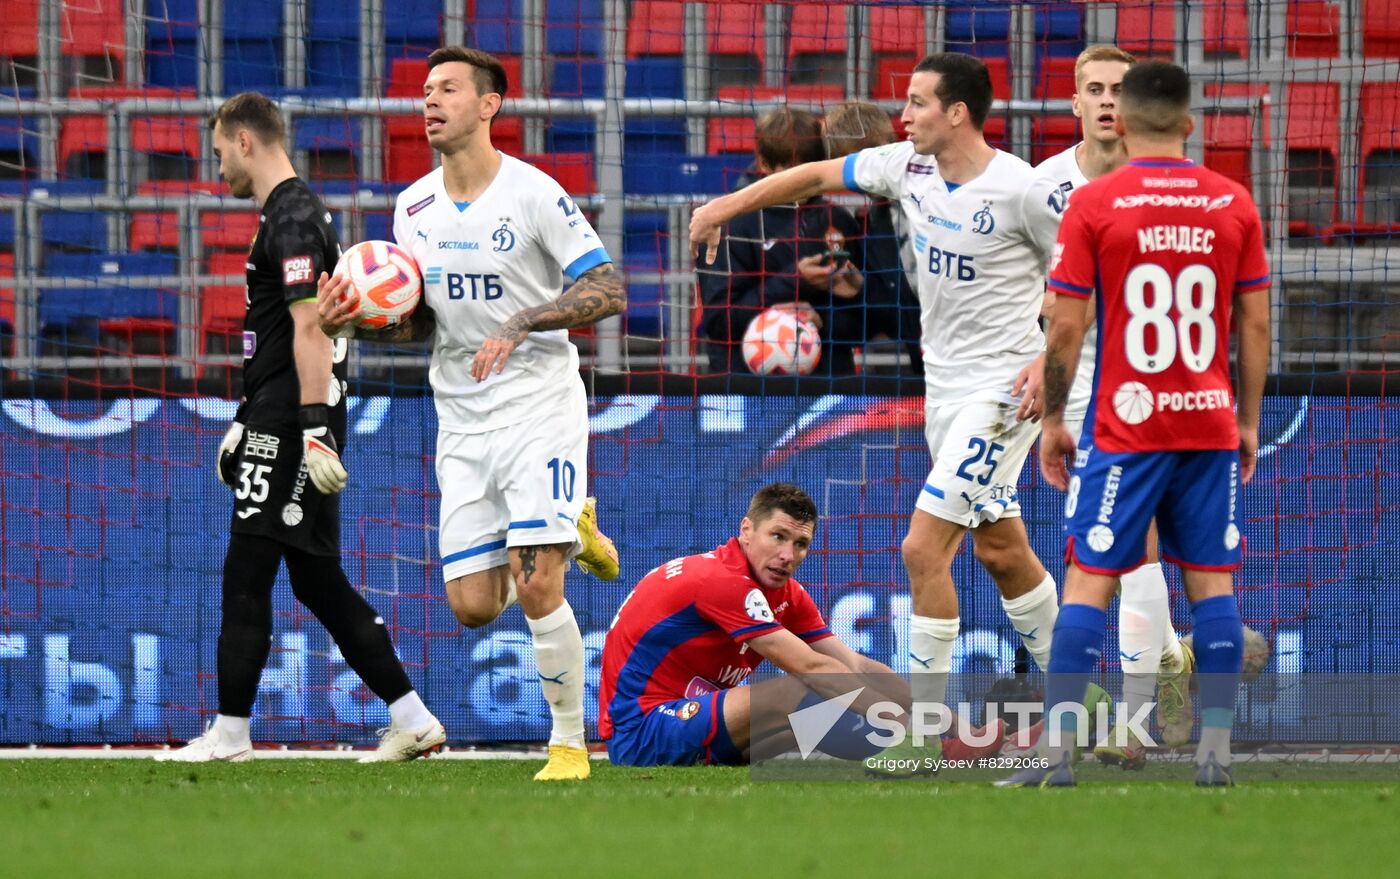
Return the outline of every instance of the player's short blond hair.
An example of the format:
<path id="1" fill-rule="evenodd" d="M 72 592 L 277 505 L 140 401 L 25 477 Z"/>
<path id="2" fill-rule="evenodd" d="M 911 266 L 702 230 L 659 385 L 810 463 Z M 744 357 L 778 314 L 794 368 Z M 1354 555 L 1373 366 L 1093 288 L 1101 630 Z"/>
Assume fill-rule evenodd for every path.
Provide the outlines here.
<path id="1" fill-rule="evenodd" d="M 824 124 L 825 138 L 828 157 L 834 158 L 848 155 L 866 148 L 880 146 L 894 142 L 897 138 L 891 119 L 885 112 L 872 103 L 859 101 L 846 101 L 827 111 Z"/>
<path id="2" fill-rule="evenodd" d="M 1135 57 L 1130 53 L 1114 45 L 1108 44 L 1094 44 L 1085 48 L 1076 59 L 1074 70 L 1075 85 L 1078 90 L 1083 74 L 1083 69 L 1088 63 L 1104 61 L 1124 63 L 1132 66 L 1136 61 Z"/>

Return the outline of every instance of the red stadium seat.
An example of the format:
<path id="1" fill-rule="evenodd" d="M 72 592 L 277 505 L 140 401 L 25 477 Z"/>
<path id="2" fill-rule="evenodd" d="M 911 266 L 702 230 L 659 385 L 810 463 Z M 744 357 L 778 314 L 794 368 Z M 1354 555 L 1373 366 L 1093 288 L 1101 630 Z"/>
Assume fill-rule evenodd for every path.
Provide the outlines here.
<path id="1" fill-rule="evenodd" d="M 762 4 L 749 2 L 731 2 L 707 5 L 707 25 L 711 67 L 711 79 L 716 88 L 734 84 L 755 83 L 760 81 L 765 57 L 765 28 Z"/>
<path id="2" fill-rule="evenodd" d="M 1361 16 L 1363 24 L 1363 54 L 1367 57 L 1400 57 L 1400 0 L 1364 0 Z"/>
<path id="3" fill-rule="evenodd" d="M 1339 53 L 1340 11 L 1337 3 L 1326 0 L 1290 0 L 1287 9 L 1286 29 L 1288 36 L 1288 55 L 1296 57 L 1337 57 Z"/>
<path id="4" fill-rule="evenodd" d="M 210 211 L 201 213 L 199 226 L 204 253 L 209 254 L 221 251 L 234 251 L 246 254 L 258 229 L 260 216 L 255 212 L 233 212 Z"/>
<path id="5" fill-rule="evenodd" d="M 712 155 L 727 153 L 752 153 L 756 147 L 755 119 L 748 117 L 719 117 L 710 119 L 708 123 L 707 152 Z"/>
<path id="6" fill-rule="evenodd" d="M 1051 57 L 1043 60 L 1037 80 L 1035 94 L 1036 98 L 1055 99 L 1068 99 L 1076 92 L 1075 72 L 1076 58 L 1062 57 Z"/>
<path id="7" fill-rule="evenodd" d="M 1339 86 L 1328 83 L 1292 83 L 1287 86 L 1286 127 L 1287 173 L 1290 192 L 1290 237 L 1311 237 L 1337 221 L 1337 174 L 1340 145 L 1340 109 Z"/>
<path id="8" fill-rule="evenodd" d="M 1400 214 L 1395 211 L 1395 199 L 1400 196 L 1400 84 L 1393 82 L 1363 84 L 1361 88 L 1360 115 L 1360 161 L 1357 198 L 1358 208 L 1353 236 L 1370 237 L 1380 235 L 1388 237 L 1400 230 Z"/>
<path id="9" fill-rule="evenodd" d="M 37 55 L 39 10 L 43 0 L 6 0 L 4 13 L 5 25 L 0 31 L 0 56 L 15 57 L 31 57 Z"/>
<path id="10" fill-rule="evenodd" d="M 1175 4 L 1150 2 L 1146 0 L 1126 0 L 1119 3 L 1117 14 L 1117 45 L 1141 58 L 1161 58 L 1170 59 L 1173 55 L 1176 41 Z"/>
<path id="11" fill-rule="evenodd" d="M 130 147 L 135 154 L 150 156 L 156 154 L 183 156 L 187 161 L 187 170 L 192 173 L 200 155 L 199 137 L 203 122 L 196 117 L 132 117 L 130 125 Z M 61 124 L 59 138 L 59 168 L 71 171 L 69 161 L 76 156 L 105 156 L 107 152 L 107 115 L 65 117 Z M 105 100 L 194 97 L 195 90 L 103 84 L 92 85 L 80 83 L 69 90 L 70 97 L 91 100 Z"/>
<path id="12" fill-rule="evenodd" d="M 555 179 L 569 195 L 587 195 L 597 192 L 592 153 L 550 153 L 523 155 L 519 158 L 535 166 Z"/>
<path id="13" fill-rule="evenodd" d="M 868 11 L 868 34 L 873 60 L 871 79 L 871 97 L 878 100 L 904 100 L 913 67 L 926 52 L 923 9 L 910 6 L 873 6 Z"/>
<path id="14" fill-rule="evenodd" d="M 718 90 L 717 98 L 722 101 L 807 105 L 816 105 L 818 109 L 840 102 L 844 99 L 844 87 L 835 85 L 793 85 L 783 87 L 751 86 L 726 86 Z M 755 118 L 751 116 L 711 118 L 708 123 L 708 151 L 712 154 L 753 152 L 755 145 Z"/>
<path id="15" fill-rule="evenodd" d="M 111 56 L 116 62 L 120 62 L 125 53 L 125 32 L 123 0 L 64 0 L 60 20 L 60 35 L 63 54 L 71 56 Z M 120 72 L 119 63 L 112 70 Z"/>
<path id="16" fill-rule="evenodd" d="M 794 83 L 845 83 L 847 61 L 847 6 L 839 4 L 813 4 L 793 7 L 789 24 L 788 61 L 787 67 L 790 81 Z"/>
<path id="17" fill-rule="evenodd" d="M 16 323 L 16 292 L 14 288 L 0 287 L 0 326 L 3 345 L 0 349 L 0 355 L 9 356 L 13 350 L 13 335 Z M 15 275 L 15 255 L 10 251 L 0 252 L 0 279 L 13 279 Z"/>
<path id="18" fill-rule="evenodd" d="M 681 55 L 684 51 L 684 3 L 665 0 L 634 0 L 627 32 L 627 53 L 629 58 L 663 55 Z"/>
<path id="19" fill-rule="evenodd" d="M 1009 101 L 1012 95 L 1011 90 L 1010 65 L 1007 58 L 996 57 L 983 59 L 989 73 L 993 88 L 993 97 L 997 100 Z M 984 126 L 984 137 L 990 145 L 1003 149 L 1007 148 L 1007 116 L 997 114 L 994 110 L 988 117 Z"/>
<path id="20" fill-rule="evenodd" d="M 1204 42 L 1204 51 L 1207 58 L 1243 58 L 1248 56 L 1250 32 L 1246 0 L 1206 0 L 1199 9 L 1203 17 L 1202 27 Z"/>
<path id="21" fill-rule="evenodd" d="M 1081 121 L 1071 114 L 1055 114 L 1032 119 L 1032 133 L 1033 161 L 1037 163 L 1079 142 L 1082 137 Z M 1043 60 L 1035 87 L 1035 97 L 1043 99 L 1068 99 L 1076 92 L 1076 84 L 1074 74 L 1075 58 L 1050 57 Z M 994 78 L 994 96 L 996 93 L 996 79 Z"/>
<path id="22" fill-rule="evenodd" d="M 199 297 L 200 311 L 199 354 L 204 355 L 211 353 L 241 353 L 241 332 L 246 312 L 246 283 L 222 284 L 203 287 Z M 220 253 L 210 255 L 206 261 L 206 274 L 220 276 L 227 275 L 246 276 L 246 253 Z M 203 377 L 205 369 L 197 369 L 197 377 Z M 232 378 L 232 368 L 227 368 L 228 378 Z"/>
<path id="23" fill-rule="evenodd" d="M 1235 180 L 1247 188 L 1251 187 L 1252 166 L 1251 161 L 1256 126 L 1254 114 L 1221 111 L 1203 113 L 1204 165 Z M 1239 83 L 1212 83 L 1205 86 L 1205 97 L 1256 97 L 1268 94 L 1268 86 Z M 1266 117 L 1263 121 L 1264 143 L 1267 147 L 1269 135 L 1269 123 Z"/>

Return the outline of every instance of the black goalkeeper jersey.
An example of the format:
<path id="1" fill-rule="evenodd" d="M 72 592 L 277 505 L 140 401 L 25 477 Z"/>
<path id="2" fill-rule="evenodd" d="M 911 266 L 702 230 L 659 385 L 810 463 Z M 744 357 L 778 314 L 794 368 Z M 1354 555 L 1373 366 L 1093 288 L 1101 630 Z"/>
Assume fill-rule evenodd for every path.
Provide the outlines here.
<path id="1" fill-rule="evenodd" d="M 289 308 L 292 303 L 316 297 L 317 279 L 323 271 L 332 272 L 340 256 L 338 237 L 326 207 L 301 178 L 291 178 L 277 185 L 262 207 L 259 229 L 250 248 L 247 276 L 247 313 L 244 326 L 243 403 L 239 413 L 242 421 L 269 429 L 296 430 L 301 391 L 293 350 L 295 324 Z M 345 415 L 344 392 L 346 343 L 340 339 L 334 344 L 333 387 L 327 389 L 325 400 L 332 405 L 331 422 L 333 432 L 343 448 Z"/>

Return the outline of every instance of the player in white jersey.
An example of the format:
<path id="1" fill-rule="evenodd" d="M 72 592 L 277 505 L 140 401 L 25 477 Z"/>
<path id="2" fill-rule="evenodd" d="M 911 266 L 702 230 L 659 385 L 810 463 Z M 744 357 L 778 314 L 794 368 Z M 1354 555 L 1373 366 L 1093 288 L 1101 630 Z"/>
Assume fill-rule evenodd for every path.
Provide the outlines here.
<path id="1" fill-rule="evenodd" d="M 356 330 L 355 337 L 384 341 L 434 338 L 430 375 L 439 423 L 436 465 L 442 499 L 439 538 L 448 601 L 459 621 L 471 628 L 487 624 L 518 599 L 531 630 L 541 685 L 553 719 L 548 761 L 536 780 L 584 779 L 589 775 L 583 712 L 584 663 L 581 633 L 564 593 L 564 571 L 575 556 L 599 576 L 617 576 L 616 550 L 596 530 L 592 500 L 586 498 L 588 424 L 586 396 L 568 329 L 591 324 L 625 310 L 625 287 L 590 223 L 553 179 L 532 166 L 494 150 L 489 131 L 508 84 L 499 60 L 478 50 L 449 47 L 432 52 L 424 91 L 427 141 L 442 154 L 442 166 L 411 185 L 397 199 L 394 227 L 396 242 L 411 251 L 424 276 L 424 299 L 407 324 L 379 334 Z M 345 334 L 360 311 L 343 278 L 323 279 L 318 297 L 323 331 Z M 561 296 L 565 275 L 573 282 Z"/>
<path id="2" fill-rule="evenodd" d="M 1038 322 L 1046 275 L 1064 203 L 1063 194 L 1021 159 L 986 145 L 981 128 L 992 103 L 992 85 L 984 64 L 967 54 L 944 53 L 927 56 L 914 69 L 902 118 L 909 140 L 791 169 L 706 204 L 692 215 L 691 247 L 705 246 L 712 257 L 723 222 L 766 205 L 795 202 L 818 193 L 851 189 L 898 200 L 913 233 L 926 383 L 926 434 L 934 464 L 920 493 L 902 549 L 913 592 L 910 645 L 916 700 L 942 702 L 959 624 L 958 601 L 950 567 L 967 531 L 972 530 L 975 555 L 996 582 L 1005 608 L 1028 650 L 1044 669 L 1057 613 L 1057 586 L 1029 546 L 1016 497 L 1016 479 L 1040 429 L 1020 416 L 1013 387 L 1025 384 L 1022 415 L 1034 415 L 1039 392 L 1038 364 L 1044 341 Z"/>

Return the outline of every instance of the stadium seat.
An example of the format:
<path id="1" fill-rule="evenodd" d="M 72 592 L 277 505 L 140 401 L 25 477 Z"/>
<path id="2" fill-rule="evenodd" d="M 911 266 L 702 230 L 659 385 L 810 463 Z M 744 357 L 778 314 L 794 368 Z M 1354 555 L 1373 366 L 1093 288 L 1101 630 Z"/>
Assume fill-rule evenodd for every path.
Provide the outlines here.
<path id="1" fill-rule="evenodd" d="M 292 141 L 295 150 L 304 151 L 308 154 L 307 175 L 313 179 L 352 180 L 359 176 L 361 146 L 359 116 L 301 116 L 295 118 Z"/>
<path id="2" fill-rule="evenodd" d="M 875 6 L 868 9 L 868 36 L 872 54 L 871 97 L 877 99 L 902 100 L 906 97 L 909 77 L 915 64 L 926 52 L 923 8 L 912 6 Z"/>
<path id="3" fill-rule="evenodd" d="M 838 85 L 791 85 L 780 88 L 750 85 L 746 86 L 729 86 L 719 89 L 717 97 L 722 101 L 804 105 L 817 105 L 818 109 L 842 101 L 844 97 L 843 87 Z M 755 149 L 755 117 L 764 111 L 760 110 L 749 116 L 712 118 L 708 120 L 707 148 L 711 154 L 751 152 Z"/>
<path id="4" fill-rule="evenodd" d="M 0 116 L 0 175 L 16 177 L 31 176 L 37 171 L 39 165 L 40 147 L 38 120 L 32 117 Z"/>
<path id="5" fill-rule="evenodd" d="M 749 156 L 731 155 L 698 155 L 656 153 L 629 157 L 623 167 L 624 191 L 636 195 L 713 195 L 733 191 L 750 164 Z"/>
<path id="6" fill-rule="evenodd" d="M 329 0 L 312 0 L 307 13 L 306 26 L 306 83 L 309 88 L 340 96 L 357 96 L 360 92 L 359 47 L 359 4 L 346 4 Z"/>
<path id="7" fill-rule="evenodd" d="M 556 117 L 551 118 L 545 131 L 545 149 L 551 152 L 566 153 L 593 153 L 595 148 L 596 132 L 596 123 L 592 117 Z"/>
<path id="8" fill-rule="evenodd" d="M 1393 82 L 1373 83 L 1361 85 L 1360 116 L 1360 162 L 1357 199 L 1358 207 L 1355 226 L 1350 232 L 1353 238 L 1389 237 L 1400 231 L 1400 213 L 1395 204 L 1400 195 L 1400 86 Z"/>
<path id="9" fill-rule="evenodd" d="M 282 66 L 282 16 L 285 4 L 282 0 L 240 0 L 237 4 L 226 9 L 224 19 L 224 59 L 223 82 L 225 95 L 246 91 L 279 91 L 283 85 Z"/>
<path id="10" fill-rule="evenodd" d="M 174 253 L 178 251 L 180 229 L 178 215 L 175 211 L 149 212 L 132 212 L 128 235 L 128 248 L 132 251 L 156 251 Z M 224 190 L 223 182 L 183 180 L 147 180 L 138 185 L 138 194 L 145 195 L 204 193 L 216 194 Z"/>
<path id="11" fill-rule="evenodd" d="M 1201 114 L 1203 118 L 1204 164 L 1209 168 L 1233 179 L 1248 189 L 1252 187 L 1252 146 L 1255 142 L 1256 114 L 1207 110 Z M 1244 83 L 1208 83 L 1205 87 L 1206 102 L 1215 97 L 1260 97 L 1269 93 L 1269 86 Z M 1266 117 L 1263 121 L 1263 144 L 1267 147 L 1269 140 L 1269 122 Z"/>
<path id="12" fill-rule="evenodd" d="M 587 195 L 597 192 L 592 152 L 569 153 L 559 152 L 552 152 L 545 154 L 529 154 L 520 156 L 521 160 L 530 163 L 556 180 L 569 195 Z"/>
<path id="13" fill-rule="evenodd" d="M 1038 163 L 1057 153 L 1062 152 L 1080 141 L 1082 131 L 1079 119 L 1068 113 L 1055 113 L 1031 118 L 1032 163 Z M 1046 58 L 1041 63 L 1035 86 L 1035 97 L 1044 99 L 1063 100 L 1074 96 L 1074 58 Z M 996 82 L 994 78 L 991 92 L 996 95 Z"/>
<path id="14" fill-rule="evenodd" d="M 1286 31 L 1288 36 L 1287 49 L 1288 55 L 1296 57 L 1337 57 L 1339 53 L 1340 13 L 1338 4 L 1329 0 L 1289 0 L 1287 8 Z"/>
<path id="15" fill-rule="evenodd" d="M 683 60 L 678 57 L 643 57 L 626 61 L 625 96 L 631 98 L 684 98 L 684 73 Z"/>
<path id="16" fill-rule="evenodd" d="M 660 117 L 649 118 L 629 116 L 624 129 L 624 154 L 628 158 L 647 153 L 684 153 L 687 145 L 687 127 L 685 119 Z"/>
<path id="17" fill-rule="evenodd" d="M 198 118 L 157 116 L 132 119 L 130 145 L 135 154 L 146 156 L 146 172 L 151 178 L 188 178 L 196 171 L 199 154 L 199 131 L 202 123 Z M 108 147 L 107 115 L 63 117 L 60 123 L 58 154 L 59 167 L 65 175 L 101 179 L 105 176 Z M 194 97 L 194 90 L 118 85 L 80 85 L 69 90 L 70 97 L 91 100 L 117 100 L 129 98 L 169 98 Z"/>
<path id="18" fill-rule="evenodd" d="M 259 225 L 259 215 L 255 212 L 242 212 L 206 211 L 201 213 L 199 225 L 201 241 L 204 252 L 210 254 L 221 251 L 234 251 L 246 254 L 253 241 Z"/>
<path id="19" fill-rule="evenodd" d="M 218 284 L 202 287 L 199 296 L 200 316 L 199 355 L 242 354 L 241 332 L 246 314 L 246 281 L 242 283 Z M 211 255 L 206 261 L 205 273 L 215 276 L 246 276 L 246 255 L 228 253 Z M 198 377 L 203 377 L 207 371 L 201 367 L 197 372 Z M 225 371 L 231 374 L 234 368 L 230 367 Z"/>
<path id="20" fill-rule="evenodd" d="M 1173 57 L 1176 41 L 1175 4 L 1157 3 L 1146 0 L 1123 0 L 1117 7 L 1117 36 L 1115 44 L 1141 58 L 1157 58 L 1169 60 Z"/>
<path id="21" fill-rule="evenodd" d="M 524 51 L 522 26 L 523 16 L 523 0 L 476 0 L 475 13 L 470 33 L 474 47 L 496 54 L 520 54 Z"/>
<path id="22" fill-rule="evenodd" d="M 146 68 L 146 83 L 154 86 L 195 88 L 198 84 L 199 42 L 200 31 L 199 0 L 145 0 L 146 17 L 145 22 L 146 43 L 144 57 Z"/>
<path id="23" fill-rule="evenodd" d="M 13 338 L 16 325 L 16 288 L 0 286 L 0 356 L 12 356 L 14 349 Z M 15 255 L 7 251 L 0 251 L 0 282 L 13 281 L 15 274 Z"/>
<path id="24" fill-rule="evenodd" d="M 1007 5 L 1002 3 L 981 2 L 972 4 L 948 7 L 946 14 L 946 37 L 948 50 L 967 52 L 985 60 L 990 57 L 1006 57 L 1009 53 L 1009 34 L 1011 15 Z"/>
<path id="25" fill-rule="evenodd" d="M 1286 115 L 1287 183 L 1289 191 L 1289 235 L 1295 238 L 1314 238 L 1337 221 L 1337 174 L 1340 145 L 1340 102 L 1338 85 L 1329 83 L 1290 83 L 1286 90 Z"/>
<path id="26" fill-rule="evenodd" d="M 379 240 L 390 241 L 394 240 L 393 231 L 393 213 L 386 211 L 364 212 L 363 218 L 364 240 Z"/>
<path id="27" fill-rule="evenodd" d="M 708 44 L 710 52 L 712 87 L 717 91 L 727 86 L 756 84 L 760 81 L 765 57 L 765 30 L 762 5 L 750 2 L 718 3 L 707 7 Z"/>
<path id="28" fill-rule="evenodd" d="M 38 54 L 39 11 L 43 0 L 7 0 L 5 7 L 5 27 L 0 29 L 0 57 L 19 59 L 22 66 L 34 67 L 34 57 Z"/>
<path id="29" fill-rule="evenodd" d="M 123 11 L 123 0 L 67 0 L 61 5 L 60 22 L 60 37 L 63 55 L 82 59 L 80 70 L 82 74 L 106 80 L 119 80 L 123 78 L 123 60 L 125 56 L 125 27 Z M 7 2 L 6 13 L 8 19 L 9 6 Z"/>
<path id="30" fill-rule="evenodd" d="M 87 254 L 54 254 L 46 259 L 44 270 L 49 277 L 86 278 L 100 282 L 100 286 L 41 290 L 39 298 L 39 322 L 41 328 L 57 328 L 82 320 L 97 321 L 103 333 L 123 335 L 172 332 L 178 317 L 178 293 L 171 288 L 134 287 L 119 283 L 123 279 L 137 277 L 172 276 L 177 274 L 176 257 L 162 254 L 116 254 L 99 252 Z"/>
<path id="31" fill-rule="evenodd" d="M 792 7 L 789 28 L 787 69 L 789 82 L 796 84 L 834 84 L 844 86 L 848 64 L 848 18 L 851 8 L 843 4 L 842 3 L 800 5 Z"/>
<path id="32" fill-rule="evenodd" d="M 605 78 L 605 64 L 600 61 L 557 58 L 553 60 L 548 94 L 553 97 L 600 98 L 604 96 Z"/>
<path id="33" fill-rule="evenodd" d="M 1203 18 L 1202 27 L 1204 43 L 1203 48 L 1206 59 L 1246 58 L 1249 54 L 1250 32 L 1247 0 L 1208 0 L 1198 7 Z"/>
<path id="34" fill-rule="evenodd" d="M 627 54 L 629 58 L 640 58 L 646 56 L 681 56 L 684 51 L 684 3 L 665 0 L 633 0 L 627 31 Z"/>
<path id="35" fill-rule="evenodd" d="M 546 0 L 545 19 L 545 49 L 550 54 L 572 57 L 583 56 L 598 57 L 603 54 L 604 38 L 602 0 Z"/>
<path id="36" fill-rule="evenodd" d="M 1363 0 L 1361 19 L 1363 23 L 1362 35 L 1363 55 L 1369 58 L 1387 57 L 1391 58 L 1400 57 L 1400 0 Z"/>
<path id="37" fill-rule="evenodd" d="M 1043 43 L 1068 42 L 1083 42 L 1083 14 L 1079 5 L 1065 4 L 1053 4 L 1041 5 L 1037 4 L 1035 11 L 1035 33 L 1037 42 Z"/>

